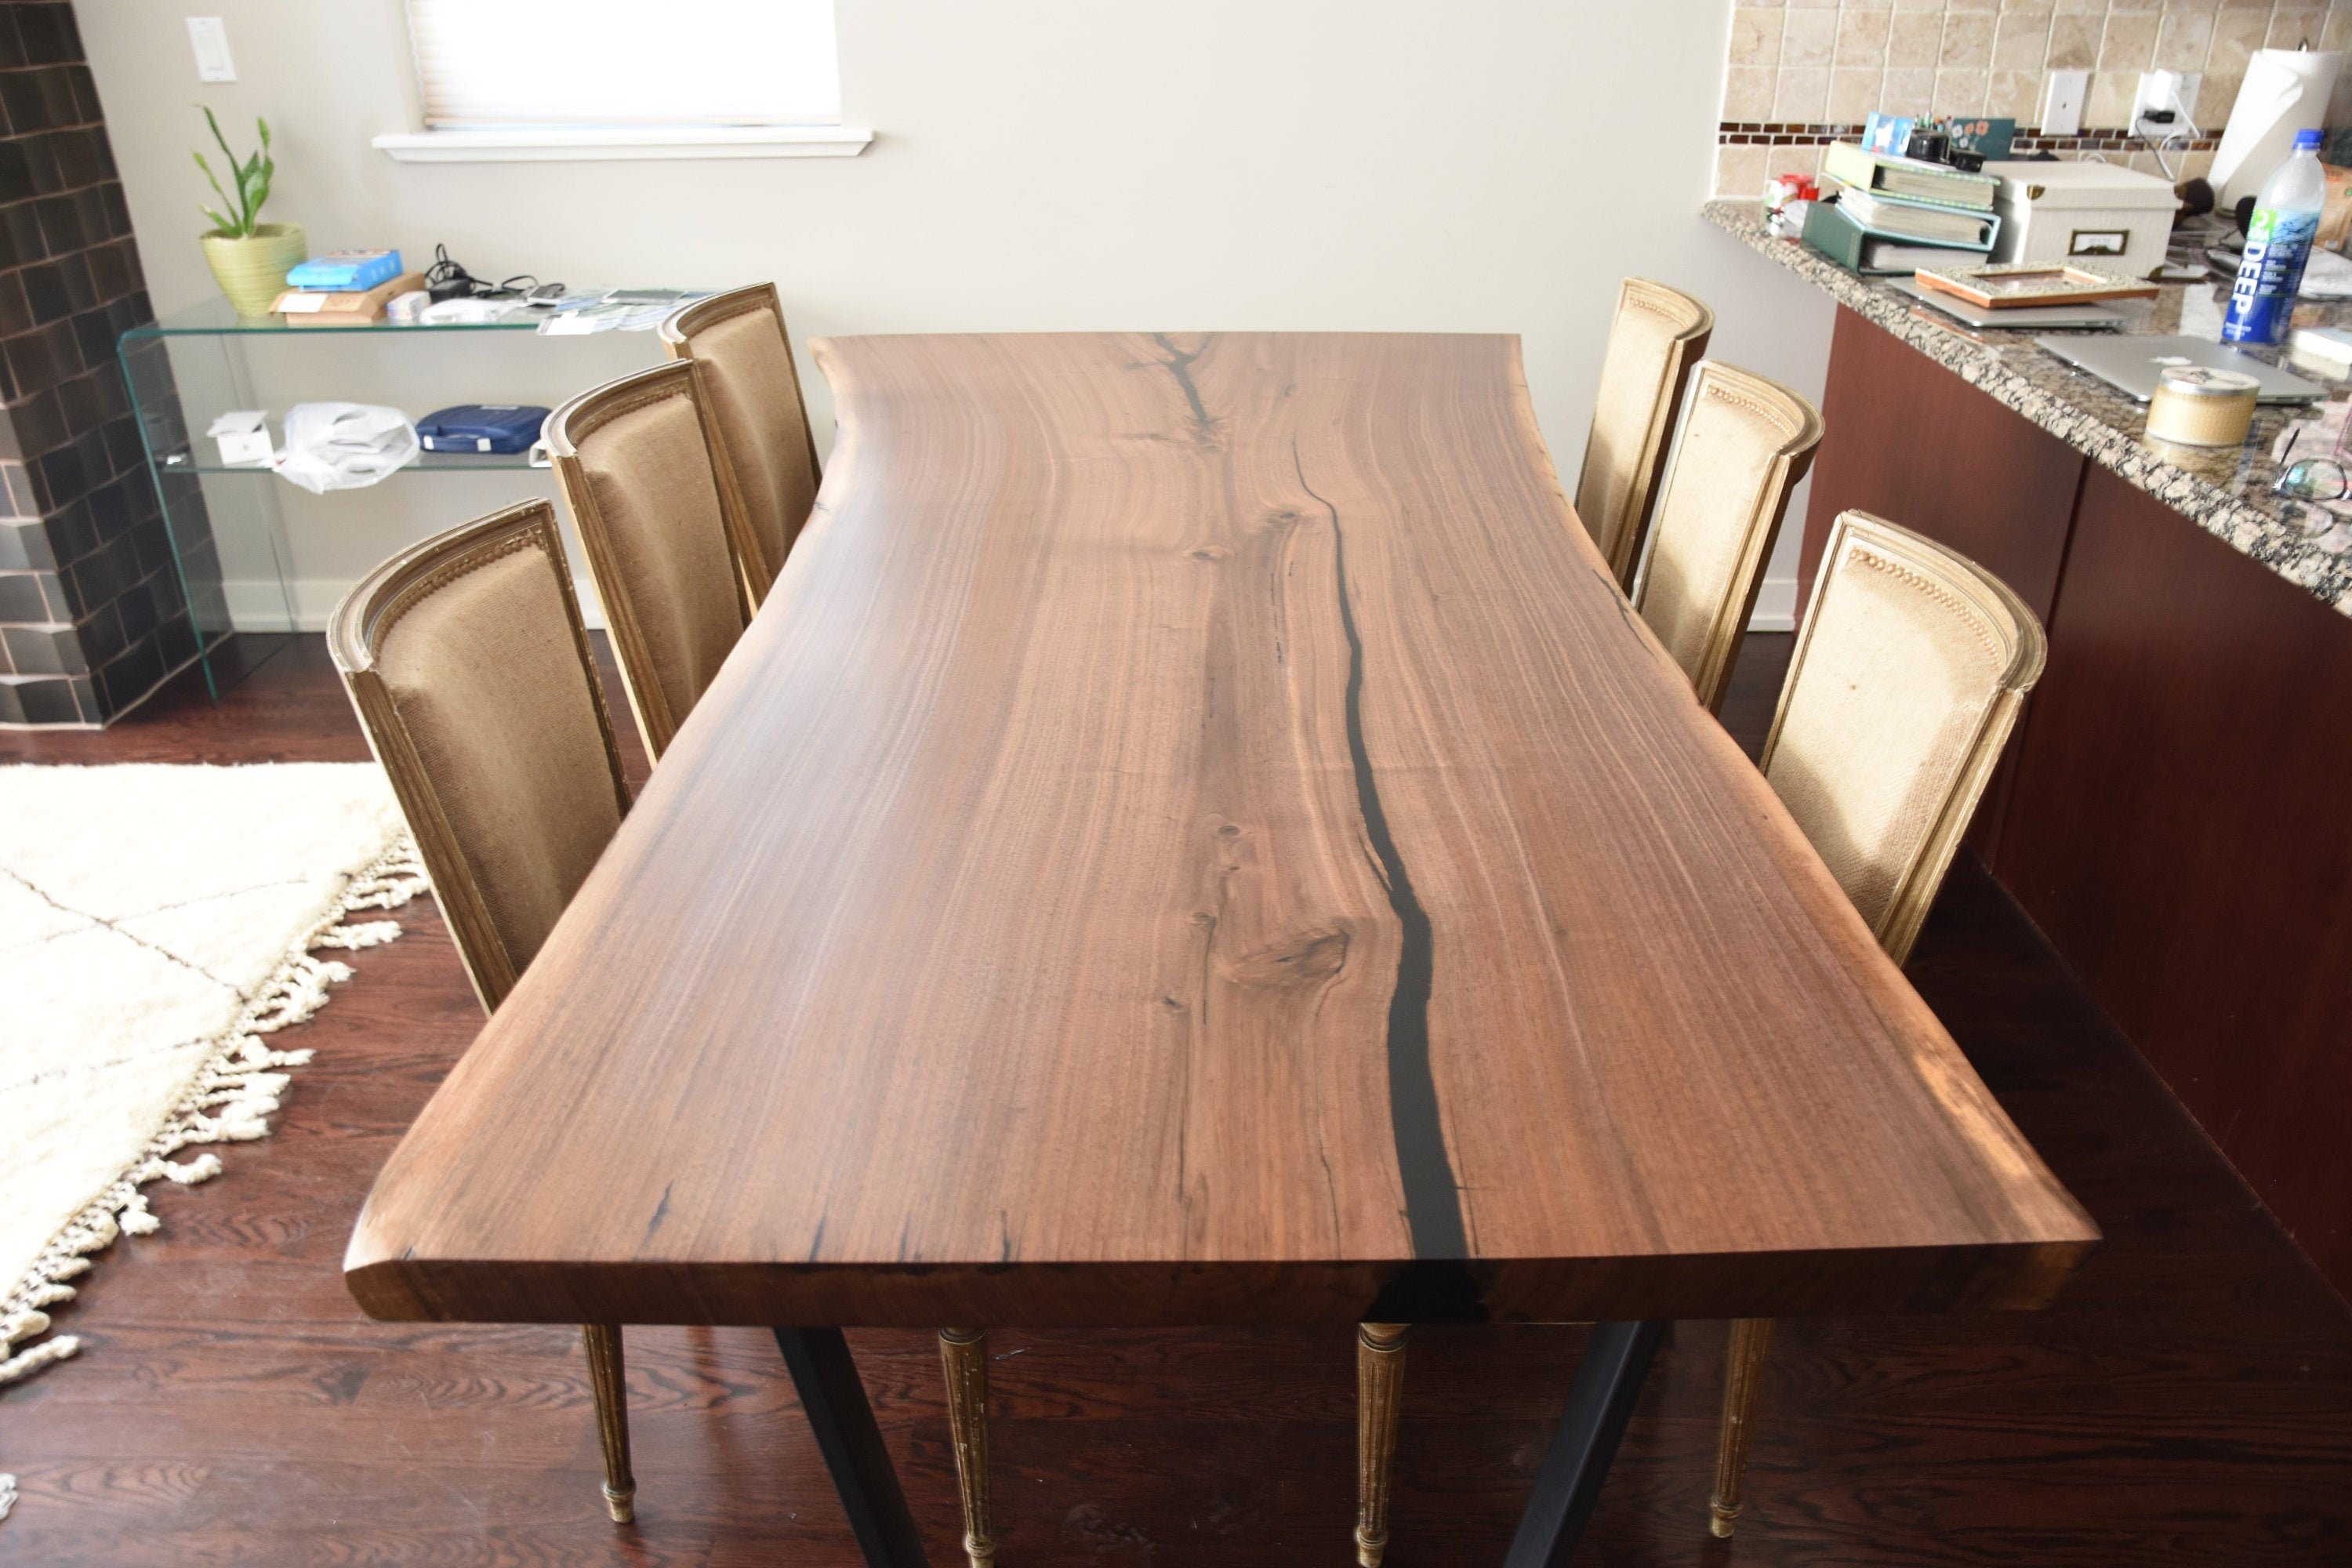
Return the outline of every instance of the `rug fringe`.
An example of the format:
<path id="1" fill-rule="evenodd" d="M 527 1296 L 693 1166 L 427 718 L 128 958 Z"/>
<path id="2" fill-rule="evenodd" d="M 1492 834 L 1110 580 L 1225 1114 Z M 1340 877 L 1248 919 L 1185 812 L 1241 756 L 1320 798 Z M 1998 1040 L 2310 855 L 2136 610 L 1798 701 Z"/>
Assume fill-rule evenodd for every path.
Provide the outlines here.
<path id="1" fill-rule="evenodd" d="M 345 923 L 347 916 L 362 910 L 396 908 L 429 889 L 414 842 L 404 832 L 383 856 L 351 879 L 333 910 L 296 943 L 235 1023 L 223 1032 L 184 1097 L 133 1164 L 60 1231 L 0 1303 L 0 1385 L 14 1382 L 79 1352 L 79 1337 L 61 1334 L 17 1350 L 51 1326 L 46 1308 L 76 1296 L 67 1281 L 89 1270 L 91 1258 L 123 1234 L 146 1235 L 160 1227 L 141 1188 L 157 1179 L 192 1185 L 219 1173 L 222 1162 L 209 1151 L 184 1162 L 167 1158 L 190 1145 L 258 1139 L 266 1135 L 290 1077 L 281 1069 L 308 1064 L 311 1050 L 272 1051 L 261 1037 L 311 1017 L 327 1001 L 331 984 L 352 977 L 347 964 L 313 956 L 312 949 L 350 951 L 381 944 L 402 934 L 391 920 Z M 0 1518 L 14 1497 L 11 1488 L 0 1496 Z"/>

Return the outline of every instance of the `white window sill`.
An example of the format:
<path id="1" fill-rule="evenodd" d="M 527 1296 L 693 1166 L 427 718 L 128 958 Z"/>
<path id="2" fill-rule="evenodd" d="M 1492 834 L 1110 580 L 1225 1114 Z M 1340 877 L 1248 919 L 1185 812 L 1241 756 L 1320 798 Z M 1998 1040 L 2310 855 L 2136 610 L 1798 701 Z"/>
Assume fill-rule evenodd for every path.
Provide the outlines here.
<path id="1" fill-rule="evenodd" d="M 410 163 L 585 161 L 857 156 L 874 138 L 870 129 L 850 126 L 646 127 L 526 128 L 387 133 L 374 137 L 372 144 L 396 161 Z"/>

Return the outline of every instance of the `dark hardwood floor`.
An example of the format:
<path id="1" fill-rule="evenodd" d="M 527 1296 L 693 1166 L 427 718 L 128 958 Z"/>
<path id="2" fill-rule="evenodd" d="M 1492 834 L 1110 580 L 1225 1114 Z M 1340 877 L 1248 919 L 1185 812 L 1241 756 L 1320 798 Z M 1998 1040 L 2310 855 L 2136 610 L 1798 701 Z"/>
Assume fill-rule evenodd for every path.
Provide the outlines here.
<path id="1" fill-rule="evenodd" d="M 0 1530 L 0 1563 L 50 1568 L 152 1564 L 854 1564 L 856 1552 L 767 1336 L 750 1330 L 633 1330 L 629 1375 L 641 1492 L 635 1528 L 604 1521 L 583 1356 L 568 1331 L 369 1323 L 343 1293 L 337 1266 L 372 1174 L 481 1021 L 442 925 L 421 900 L 400 942 L 352 956 L 358 974 L 292 1044 L 313 1046 L 271 1140 L 222 1148 L 226 1175 L 197 1189 L 150 1188 L 162 1232 L 119 1242 L 58 1318 L 86 1344 L 82 1357 L 0 1393 L 0 1468 L 20 1475 L 24 1499 Z M 1679 1324 L 1654 1376 L 1580 1562 L 1618 1564 L 2285 1564 L 2352 1563 L 2352 1311 L 2325 1286 L 1996 886 L 1963 863 L 1916 948 L 1910 973 L 2028 1135 L 2109 1237 L 2049 1313 L 1785 1324 L 1766 1384 L 1747 1516 L 1729 1543 L 1705 1532 L 1725 1326 Z M 1349 1563 L 1353 1368 L 1346 1336 L 1175 1331 L 997 1337 L 993 1369 L 999 1534 L 1008 1565 Z M 1412 1346 L 1390 1560 L 1396 1567 L 1499 1562 L 1584 1337 L 1574 1328 L 1431 1330 Z M 276 647 L 217 710 L 184 681 L 104 735 L 0 736 L 0 762 L 353 760 L 367 754 L 316 637 Z M 873 1331 L 851 1336 L 936 1564 L 958 1563 L 955 1495 L 935 1348 L 926 1335 Z M 1762 737 L 1789 638 L 1751 637 L 1725 720 L 1752 747 Z"/>

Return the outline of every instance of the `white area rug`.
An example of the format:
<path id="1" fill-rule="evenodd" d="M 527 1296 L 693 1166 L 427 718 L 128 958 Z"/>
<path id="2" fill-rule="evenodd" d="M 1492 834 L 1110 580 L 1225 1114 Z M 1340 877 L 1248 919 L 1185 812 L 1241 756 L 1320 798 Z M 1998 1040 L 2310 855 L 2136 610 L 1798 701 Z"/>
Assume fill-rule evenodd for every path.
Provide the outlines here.
<path id="1" fill-rule="evenodd" d="M 425 888 L 402 819 L 381 770 L 373 764 L 308 763 L 248 766 L 0 767 L 0 1384 L 75 1353 L 74 1337 L 50 1334 L 45 1309 L 74 1295 L 68 1281 L 121 1233 L 156 1229 L 139 1187 L 155 1179 L 202 1182 L 221 1169 L 215 1154 L 167 1159 L 189 1145 L 262 1137 L 292 1068 L 311 1053 L 269 1050 L 265 1037 L 315 1012 L 350 969 L 310 952 L 374 945 L 400 933 L 393 921 L 341 923 L 351 910 L 395 907 Z"/>

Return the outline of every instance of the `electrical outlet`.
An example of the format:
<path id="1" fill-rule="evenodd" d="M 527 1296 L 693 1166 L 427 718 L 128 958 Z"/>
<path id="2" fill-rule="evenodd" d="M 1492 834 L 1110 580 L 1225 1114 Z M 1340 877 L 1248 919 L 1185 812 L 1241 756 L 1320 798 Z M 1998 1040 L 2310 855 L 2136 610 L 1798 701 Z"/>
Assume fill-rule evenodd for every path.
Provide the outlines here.
<path id="1" fill-rule="evenodd" d="M 2081 132 L 2090 74 L 2089 69 L 2056 69 L 2049 72 L 2047 90 L 2039 126 L 2042 134 L 2052 136 L 2075 135 Z"/>
<path id="2" fill-rule="evenodd" d="M 2139 74 L 2132 114 L 2133 128 L 2140 129 L 2143 119 L 2150 113 L 2169 110 L 2177 117 L 2171 123 L 2151 133 L 2166 134 L 2176 129 L 2186 133 L 2184 121 L 2193 123 L 2201 74 L 2158 70 Z"/>
<path id="3" fill-rule="evenodd" d="M 223 19 L 216 16 L 189 16 L 186 21 L 200 82 L 234 82 L 236 79 Z"/>

